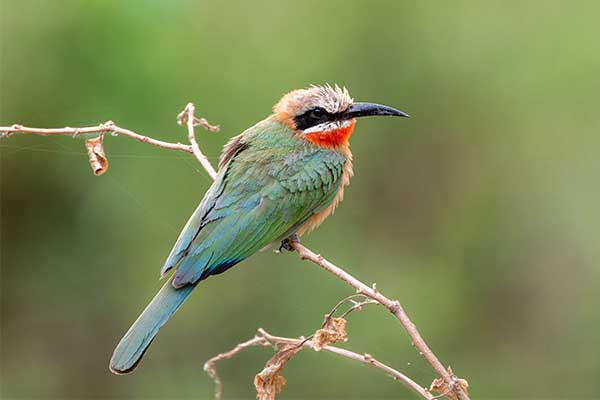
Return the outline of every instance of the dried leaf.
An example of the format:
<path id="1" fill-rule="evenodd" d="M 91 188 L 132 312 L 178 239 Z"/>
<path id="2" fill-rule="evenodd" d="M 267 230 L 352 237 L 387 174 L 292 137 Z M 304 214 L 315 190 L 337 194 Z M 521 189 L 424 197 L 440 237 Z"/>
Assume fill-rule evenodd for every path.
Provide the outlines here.
<path id="1" fill-rule="evenodd" d="M 297 353 L 303 348 L 297 345 L 288 345 L 281 350 L 268 360 L 263 370 L 256 375 L 254 379 L 254 383 L 256 390 L 258 400 L 274 400 L 276 395 L 281 392 L 286 382 L 285 378 L 279 374 L 287 362 Z"/>
<path id="2" fill-rule="evenodd" d="M 438 394 L 443 395 L 452 400 L 458 400 L 458 397 L 452 389 L 453 388 L 449 388 L 445 381 L 441 377 L 437 377 L 432 383 L 430 387 L 430 392 Z M 467 380 L 456 377 L 453 372 L 451 367 L 448 367 L 448 371 L 451 376 L 455 378 L 455 385 L 461 388 L 464 392 L 468 394 L 468 384 Z"/>
<path id="3" fill-rule="evenodd" d="M 315 332 L 312 341 L 313 348 L 315 351 L 319 351 L 324 347 L 330 344 L 338 342 L 347 342 L 346 323 L 346 319 L 339 317 L 339 318 L 327 316 L 323 327 Z"/>
<path id="4" fill-rule="evenodd" d="M 90 139 L 87 139 L 85 143 L 89 159 L 90 165 L 92 169 L 95 176 L 99 176 L 106 172 L 108 168 L 109 164 L 104 152 L 102 144 L 103 140 L 103 135 L 101 135 Z"/>

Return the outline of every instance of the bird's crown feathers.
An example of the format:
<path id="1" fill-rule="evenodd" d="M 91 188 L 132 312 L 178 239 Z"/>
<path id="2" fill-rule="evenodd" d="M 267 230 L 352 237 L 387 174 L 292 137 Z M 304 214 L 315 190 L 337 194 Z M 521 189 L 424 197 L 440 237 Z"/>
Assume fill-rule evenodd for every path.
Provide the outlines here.
<path id="1" fill-rule="evenodd" d="M 354 102 L 347 89 L 336 85 L 325 84 L 321 86 L 316 85 L 312 85 L 308 88 L 295 90 L 285 94 L 277 104 L 273 108 L 274 113 L 279 116 L 281 120 L 289 120 L 310 110 L 317 107 L 323 108 L 329 113 L 334 114 L 346 111 Z"/>

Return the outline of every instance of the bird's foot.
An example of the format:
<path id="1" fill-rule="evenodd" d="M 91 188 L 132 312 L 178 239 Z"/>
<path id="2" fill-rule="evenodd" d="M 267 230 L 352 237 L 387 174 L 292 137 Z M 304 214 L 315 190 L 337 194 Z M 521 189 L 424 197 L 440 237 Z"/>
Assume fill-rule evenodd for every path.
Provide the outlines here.
<path id="1" fill-rule="evenodd" d="M 294 248 L 292 246 L 293 243 L 299 243 L 300 241 L 298 234 L 294 234 L 289 237 L 283 240 L 278 250 L 279 252 L 283 251 L 281 250 L 294 251 Z"/>

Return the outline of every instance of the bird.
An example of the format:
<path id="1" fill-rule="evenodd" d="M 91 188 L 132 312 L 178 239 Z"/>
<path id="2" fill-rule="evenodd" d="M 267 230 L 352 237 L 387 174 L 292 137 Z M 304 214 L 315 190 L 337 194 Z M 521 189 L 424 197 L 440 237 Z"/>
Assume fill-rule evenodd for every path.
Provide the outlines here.
<path id="1" fill-rule="evenodd" d="M 409 115 L 392 107 L 374 103 L 355 102 L 345 87 L 324 84 L 291 91 L 283 96 L 273 107 L 271 115 L 228 141 L 222 149 L 216 178 L 185 225 L 160 271 L 161 279 L 172 273 L 165 283 L 117 345 L 110 361 L 110 371 L 118 375 L 130 373 L 135 369 L 160 329 L 179 308 L 200 282 L 213 275 L 221 274 L 260 250 L 278 244 L 289 250 L 290 240 L 298 240 L 304 234 L 318 227 L 336 208 L 344 196 L 344 190 L 353 175 L 352 158 L 349 142 L 357 118 L 372 116 L 410 117 Z"/>

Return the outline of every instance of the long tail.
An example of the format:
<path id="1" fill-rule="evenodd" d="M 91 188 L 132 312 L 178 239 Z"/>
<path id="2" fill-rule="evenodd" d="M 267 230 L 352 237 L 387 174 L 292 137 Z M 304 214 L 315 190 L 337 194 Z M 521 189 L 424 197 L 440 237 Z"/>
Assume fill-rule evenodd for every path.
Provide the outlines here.
<path id="1" fill-rule="evenodd" d="M 116 374 L 126 374 L 134 370 L 159 330 L 177 310 L 191 293 L 197 284 L 190 285 L 177 289 L 172 286 L 171 278 L 165 284 L 138 318 L 133 324 L 118 344 L 114 352 L 110 361 L 110 370 Z"/>

